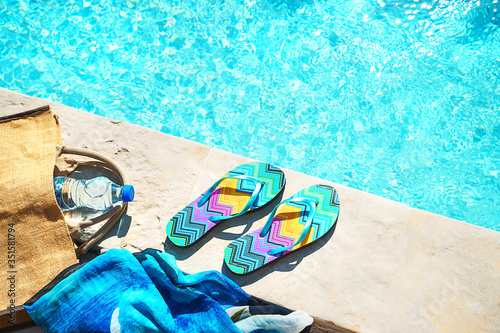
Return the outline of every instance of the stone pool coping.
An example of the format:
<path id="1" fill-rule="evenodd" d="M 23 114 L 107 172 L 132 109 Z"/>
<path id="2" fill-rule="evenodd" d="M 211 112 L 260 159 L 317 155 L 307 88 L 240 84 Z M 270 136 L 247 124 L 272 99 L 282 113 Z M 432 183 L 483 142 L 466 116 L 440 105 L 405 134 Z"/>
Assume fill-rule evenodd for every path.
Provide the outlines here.
<path id="1" fill-rule="evenodd" d="M 62 105 L 0 88 L 0 115 L 29 109 L 48 104 L 59 117 L 65 145 L 92 149 L 113 158 L 125 169 L 136 190 L 136 199 L 129 207 L 126 218 L 98 245 L 103 248 L 124 248 L 134 252 L 147 248 L 161 249 L 176 256 L 180 268 L 188 273 L 209 270 L 221 271 L 240 285 L 247 293 L 333 322 L 342 327 L 361 332 L 490 332 L 500 328 L 500 233 L 424 211 L 374 195 L 283 168 L 288 179 L 282 199 L 311 184 L 324 183 L 333 185 L 339 191 L 341 207 L 336 229 L 313 245 L 291 254 L 251 275 L 237 277 L 223 266 L 223 251 L 228 243 L 242 234 L 262 226 L 272 207 L 226 222 L 211 232 L 192 248 L 179 249 L 166 240 L 165 227 L 169 219 L 228 170 L 251 159 L 142 127 L 94 115 Z"/>

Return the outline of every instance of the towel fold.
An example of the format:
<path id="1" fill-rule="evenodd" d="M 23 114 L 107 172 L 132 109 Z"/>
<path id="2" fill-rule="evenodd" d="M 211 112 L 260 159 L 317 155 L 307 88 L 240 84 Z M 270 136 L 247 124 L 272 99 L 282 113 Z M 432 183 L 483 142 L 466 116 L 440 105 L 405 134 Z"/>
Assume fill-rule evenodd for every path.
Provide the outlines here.
<path id="1" fill-rule="evenodd" d="M 36 295 L 34 302 L 28 301 L 25 305 L 26 310 L 36 323 L 46 332 L 237 332 L 241 332 L 224 310 L 230 307 L 245 305 L 250 297 L 239 286 L 216 271 L 203 272 L 187 276 L 179 270 L 172 256 L 163 252 L 149 249 L 135 255 L 125 250 L 112 249 L 91 261 L 60 281 L 42 296 Z"/>
<path id="2" fill-rule="evenodd" d="M 228 313 L 235 324 L 244 333 L 257 333 L 261 332 L 278 333 L 306 333 L 310 331 L 310 327 L 315 320 L 304 311 L 294 311 L 275 305 L 254 305 L 239 306 L 226 309 L 226 313 Z M 249 300 L 248 304 L 255 303 Z"/>

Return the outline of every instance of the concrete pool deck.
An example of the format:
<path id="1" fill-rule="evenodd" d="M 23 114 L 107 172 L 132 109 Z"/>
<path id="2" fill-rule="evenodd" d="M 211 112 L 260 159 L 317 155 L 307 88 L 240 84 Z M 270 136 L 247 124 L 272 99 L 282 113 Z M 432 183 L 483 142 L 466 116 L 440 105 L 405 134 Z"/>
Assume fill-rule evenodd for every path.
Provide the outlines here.
<path id="1" fill-rule="evenodd" d="M 177 248 L 166 239 L 165 227 L 170 218 L 230 169 L 252 159 L 219 150 L 208 146 L 138 126 L 97 116 L 62 105 L 0 88 L 0 115 L 23 111 L 48 104 L 59 117 L 65 145 L 91 149 L 111 157 L 124 168 L 136 190 L 136 196 L 120 225 L 114 228 L 99 245 L 102 249 L 123 248 L 133 252 L 147 248 L 161 249 L 176 256 L 180 269 L 188 273 L 210 270 L 221 271 L 241 286 L 247 293 L 332 322 L 347 329 L 364 332 L 500 332 L 500 233 L 417 209 L 377 196 L 283 168 L 287 181 L 282 199 L 286 199 L 304 187 L 319 183 L 331 184 L 338 190 L 341 204 L 336 228 L 313 245 L 289 255 L 255 273 L 245 276 L 236 276 L 223 267 L 224 246 L 242 234 L 262 226 L 273 206 L 226 222 L 213 230 L 198 243 L 187 249 Z"/>

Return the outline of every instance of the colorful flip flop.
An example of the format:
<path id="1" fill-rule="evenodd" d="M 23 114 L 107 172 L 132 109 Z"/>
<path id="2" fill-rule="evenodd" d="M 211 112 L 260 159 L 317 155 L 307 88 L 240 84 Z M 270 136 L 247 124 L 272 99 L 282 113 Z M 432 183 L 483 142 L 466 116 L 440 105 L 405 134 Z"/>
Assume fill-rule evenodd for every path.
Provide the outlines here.
<path id="1" fill-rule="evenodd" d="M 224 258 L 226 264 L 231 271 L 237 274 L 244 274 L 249 273 L 273 261 L 318 239 L 329 231 L 336 222 L 339 211 L 339 198 L 335 189 L 329 185 L 320 184 L 303 189 L 288 199 L 280 203 L 271 213 L 265 226 L 241 237 L 229 244 L 225 249 Z M 284 204 L 279 210 L 277 208 Z"/>
<path id="2" fill-rule="evenodd" d="M 191 245 L 198 240 L 212 228 L 221 221 L 241 215 L 245 213 L 262 207 L 268 203 L 281 192 L 285 184 L 285 175 L 279 168 L 271 164 L 260 162 L 253 162 L 241 165 L 230 171 L 215 183 L 205 192 L 174 216 L 167 224 L 167 236 L 173 244 L 183 247 Z"/>

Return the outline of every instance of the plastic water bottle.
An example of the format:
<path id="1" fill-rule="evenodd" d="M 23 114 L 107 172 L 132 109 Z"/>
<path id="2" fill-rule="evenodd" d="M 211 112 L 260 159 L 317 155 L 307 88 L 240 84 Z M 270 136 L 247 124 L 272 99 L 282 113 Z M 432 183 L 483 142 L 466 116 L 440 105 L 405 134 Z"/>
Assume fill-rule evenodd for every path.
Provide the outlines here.
<path id="1" fill-rule="evenodd" d="M 118 202 L 129 202 L 133 200 L 134 196 L 134 190 L 133 186 L 129 185 L 120 186 L 112 182 L 107 177 L 99 177 L 87 180 L 81 180 L 65 177 L 54 177 L 54 189 L 57 202 L 60 207 L 63 211 L 73 210 L 82 207 L 87 207 L 96 210 L 105 210 L 112 206 Z"/>

